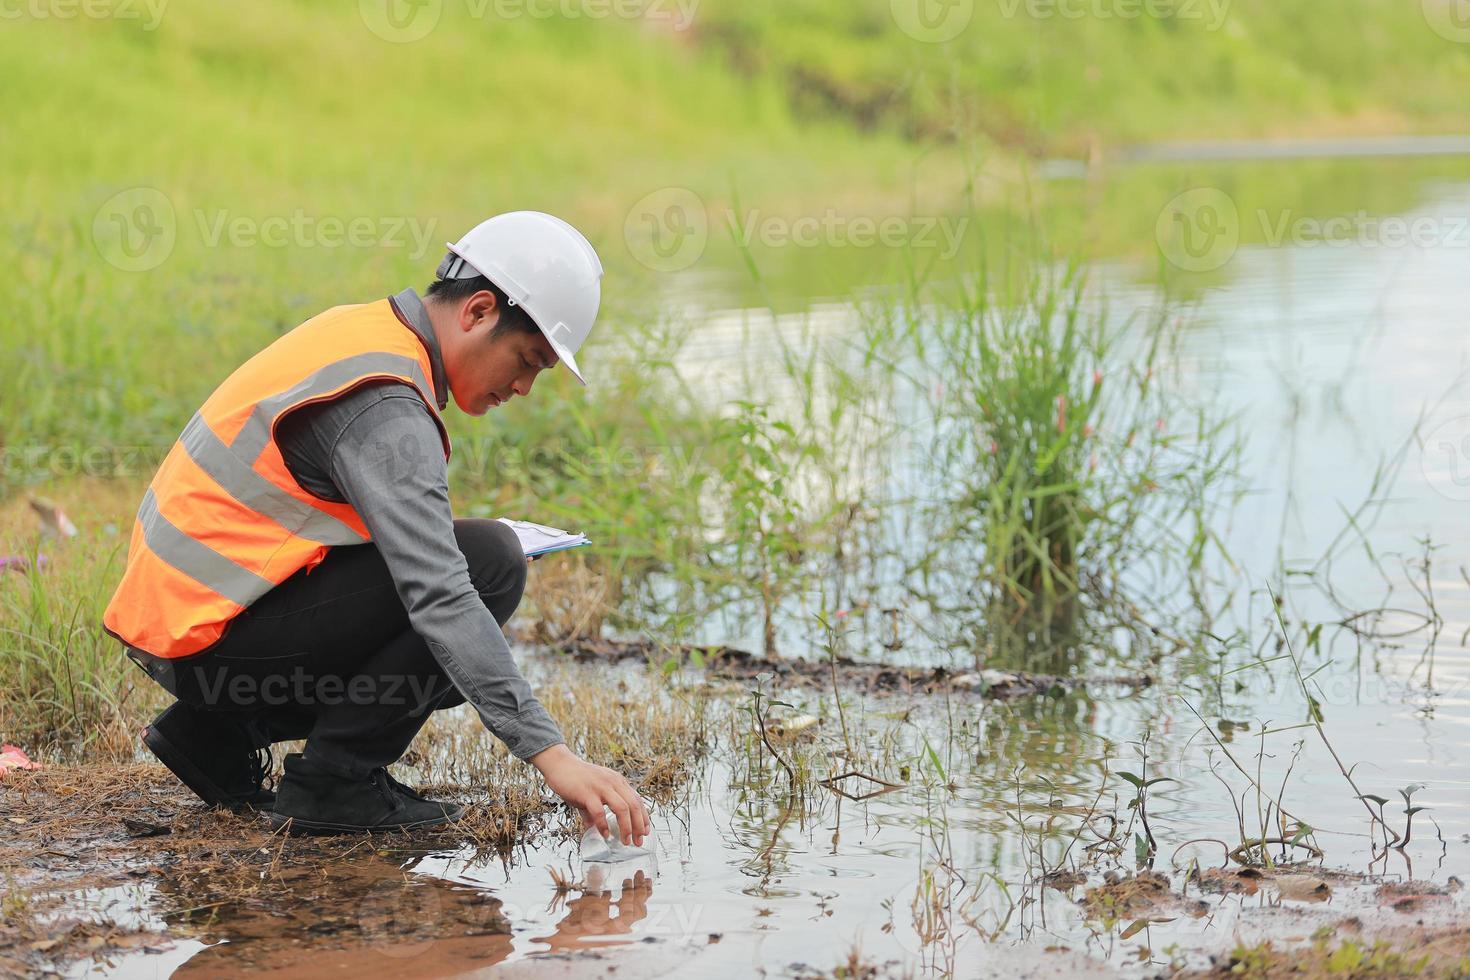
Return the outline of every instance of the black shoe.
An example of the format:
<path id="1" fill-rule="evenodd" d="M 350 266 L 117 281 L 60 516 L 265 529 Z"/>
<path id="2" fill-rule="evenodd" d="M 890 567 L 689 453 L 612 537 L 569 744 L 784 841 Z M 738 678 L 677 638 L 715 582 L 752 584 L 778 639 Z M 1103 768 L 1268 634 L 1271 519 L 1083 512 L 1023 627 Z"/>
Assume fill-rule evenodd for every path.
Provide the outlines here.
<path id="1" fill-rule="evenodd" d="M 383 767 L 364 774 L 357 774 L 292 753 L 284 758 L 285 773 L 278 788 L 271 823 L 274 828 L 288 826 L 289 832 L 327 834 L 379 831 L 384 832 L 439 826 L 459 819 L 464 813 L 463 806 L 428 800 L 394 780 Z"/>
<path id="2" fill-rule="evenodd" d="M 225 713 L 205 711 L 183 702 L 177 702 L 162 713 L 144 730 L 143 741 L 158 759 L 207 804 L 240 812 L 253 809 L 268 810 L 273 806 L 276 794 L 263 787 L 272 763 L 268 747 L 262 747 L 260 734 L 248 721 Z"/>

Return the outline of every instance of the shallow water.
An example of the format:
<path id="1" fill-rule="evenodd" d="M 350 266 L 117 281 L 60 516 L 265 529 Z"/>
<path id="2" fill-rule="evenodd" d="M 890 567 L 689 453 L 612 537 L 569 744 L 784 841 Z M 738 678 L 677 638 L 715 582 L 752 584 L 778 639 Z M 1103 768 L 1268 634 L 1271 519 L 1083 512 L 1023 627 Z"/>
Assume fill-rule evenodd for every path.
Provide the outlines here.
<path id="1" fill-rule="evenodd" d="M 1085 921 L 1072 895 L 1036 886 L 1038 840 L 1047 867 L 1078 857 L 1089 835 L 1068 846 L 1091 807 L 1127 820 L 1131 788 L 1114 775 L 1103 790 L 1100 760 L 1137 771 L 1136 739 L 1151 731 L 1149 774 L 1170 777 L 1148 800 L 1162 870 L 1183 843 L 1199 838 L 1239 839 L 1236 812 L 1211 763 L 1239 794 L 1247 787 L 1179 697 L 1200 706 L 1232 751 L 1255 766 L 1260 730 L 1301 724 L 1306 706 L 1279 661 L 1275 672 L 1243 671 L 1212 706 L 1183 686 L 1194 675 L 1165 663 L 1157 686 L 1129 695 L 1106 690 L 1001 704 L 933 697 L 900 722 L 912 701 L 848 696 L 848 720 L 863 712 L 877 746 L 889 732 L 887 759 L 871 762 L 889 778 L 908 765 L 908 787 L 858 802 L 815 789 L 810 811 L 784 811 L 777 794 L 742 795 L 739 760 L 727 750 L 708 762 L 684 809 L 659 814 L 659 875 L 598 896 L 557 900 L 545 867 L 574 865 L 575 841 L 538 842 L 507 864 L 462 853 L 413 854 L 397 874 L 390 859 L 371 862 L 385 883 L 360 913 L 382 917 L 365 950 L 313 953 L 301 943 L 270 953 L 253 926 L 219 923 L 218 938 L 238 941 L 211 949 L 192 939 L 162 953 L 133 953 L 96 972 L 125 977 L 226 969 L 248 954 L 303 975 L 356 966 L 413 975 L 440 975 L 596 947 L 607 957 L 594 963 L 547 962 L 546 969 L 648 975 L 696 970 L 700 976 L 784 975 L 834 968 L 854 945 L 872 960 L 973 975 L 1071 963 L 1058 946 L 1134 971 L 1167 962 L 1166 948 L 1229 949 L 1234 927 L 1268 917 L 1274 901 L 1262 896 L 1227 898 L 1206 918 L 1177 915 L 1130 935 Z M 1385 855 L 1370 843 L 1364 810 L 1314 730 L 1299 727 L 1269 735 L 1261 772 L 1274 793 L 1286 779 L 1285 805 L 1315 829 L 1329 866 L 1441 882 L 1470 875 L 1470 655 L 1461 640 L 1470 626 L 1470 545 L 1460 533 L 1470 501 L 1470 330 L 1470 230 L 1459 243 L 1271 247 L 1247 241 L 1198 298 L 1182 348 L 1189 378 L 1242 419 L 1248 494 L 1223 533 L 1237 562 L 1238 620 L 1264 635 L 1269 608 L 1259 593 L 1280 561 L 1315 560 L 1371 491 L 1375 469 L 1408 442 L 1422 411 L 1428 413 L 1371 528 L 1376 563 L 1350 547 L 1333 566 L 1332 583 L 1354 608 L 1403 607 L 1388 620 L 1411 628 L 1427 605 L 1407 584 L 1425 534 L 1437 545 L 1429 578 L 1443 626 L 1429 661 L 1423 631 L 1393 643 L 1361 644 L 1344 631 L 1323 630 L 1324 660 L 1304 657 L 1320 688 L 1326 735 L 1364 792 L 1390 798 L 1391 822 L 1402 825 L 1398 788 L 1422 782 L 1413 844 Z M 715 383 L 729 358 L 770 321 L 713 301 L 686 357 L 690 378 Z M 1453 228 L 1470 216 L 1470 183 L 1416 176 L 1401 215 Z M 927 873 L 952 882 L 939 859 L 967 884 L 952 889 L 947 935 L 920 943 L 912 901 Z M 1095 280 L 1120 315 L 1159 302 L 1136 261 L 1100 262 Z M 448 935 L 436 922 L 462 923 L 489 895 L 510 934 Z M 822 715 L 824 744 L 842 744 L 830 698 L 793 693 L 798 708 Z M 839 336 L 851 308 L 822 301 L 811 306 L 819 333 Z M 1315 621 L 1335 616 L 1320 595 L 1289 579 L 1297 606 Z M 1200 843 L 1179 855 L 1219 864 L 1221 846 Z M 1340 911 L 1365 899 L 1345 888 L 1332 899 Z M 753 646 L 759 637 L 729 633 L 717 638 Z M 92 896 L 124 910 L 138 900 Z M 1129 835 L 1121 865 L 1134 865 Z M 1249 727 L 1216 726 L 1219 716 Z"/>

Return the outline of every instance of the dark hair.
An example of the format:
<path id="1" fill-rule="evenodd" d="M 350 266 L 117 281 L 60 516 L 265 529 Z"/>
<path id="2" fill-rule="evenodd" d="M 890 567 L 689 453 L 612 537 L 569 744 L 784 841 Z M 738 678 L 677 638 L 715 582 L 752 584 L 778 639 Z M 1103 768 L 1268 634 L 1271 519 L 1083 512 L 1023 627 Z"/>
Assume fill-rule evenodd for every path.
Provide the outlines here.
<path id="1" fill-rule="evenodd" d="M 445 304 L 464 300 L 480 291 L 490 291 L 495 295 L 500 316 L 491 336 L 499 336 L 510 332 L 535 333 L 540 331 L 523 307 L 510 304 L 507 295 L 486 277 L 476 276 L 471 278 L 451 279 L 438 279 L 427 287 L 426 295 Z"/>

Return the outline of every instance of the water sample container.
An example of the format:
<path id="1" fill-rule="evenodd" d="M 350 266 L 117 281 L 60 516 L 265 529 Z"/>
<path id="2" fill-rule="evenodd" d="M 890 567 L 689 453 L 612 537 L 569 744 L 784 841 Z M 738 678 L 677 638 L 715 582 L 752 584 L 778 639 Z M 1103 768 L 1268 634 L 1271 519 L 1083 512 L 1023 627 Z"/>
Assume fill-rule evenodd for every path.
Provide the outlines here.
<path id="1" fill-rule="evenodd" d="M 595 827 L 589 827 L 583 836 L 581 844 L 581 858 L 585 864 L 614 864 L 654 857 L 654 838 L 651 832 L 645 837 L 643 846 L 623 845 L 615 813 L 607 812 L 606 817 L 611 837 L 605 841 Z"/>
<path id="2" fill-rule="evenodd" d="M 626 846 L 622 844 L 615 816 L 608 812 L 607 820 L 612 836 L 612 840 L 604 840 L 595 828 L 589 828 L 583 835 L 581 849 L 583 882 L 587 892 L 593 894 L 620 894 L 626 887 L 647 887 L 657 875 L 656 843 L 652 832 L 645 837 L 643 846 Z"/>

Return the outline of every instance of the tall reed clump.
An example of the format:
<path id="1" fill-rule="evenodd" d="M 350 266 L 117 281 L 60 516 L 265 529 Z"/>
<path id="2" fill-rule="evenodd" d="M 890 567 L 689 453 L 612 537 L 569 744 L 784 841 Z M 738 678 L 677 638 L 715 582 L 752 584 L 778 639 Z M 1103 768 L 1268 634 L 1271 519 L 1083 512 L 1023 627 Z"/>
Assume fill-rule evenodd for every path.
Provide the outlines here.
<path id="1" fill-rule="evenodd" d="M 944 302 L 910 306 L 905 340 L 915 355 L 914 375 L 933 409 L 917 430 L 935 547 L 929 565 L 943 569 L 952 592 L 987 608 L 992 625 L 1054 621 L 1073 616 L 1080 603 L 1135 625 L 1153 625 L 1163 608 L 1180 596 L 1201 607 L 1207 554 L 1221 545 L 1211 529 L 1213 513 L 1230 499 L 1237 448 L 1227 419 L 1185 394 L 1173 345 L 1178 320 L 1164 308 L 1147 321 L 1112 321 L 1104 304 L 1094 302 L 1076 268 L 1028 273 L 1012 300 L 996 290 L 986 274 L 959 284 Z"/>

